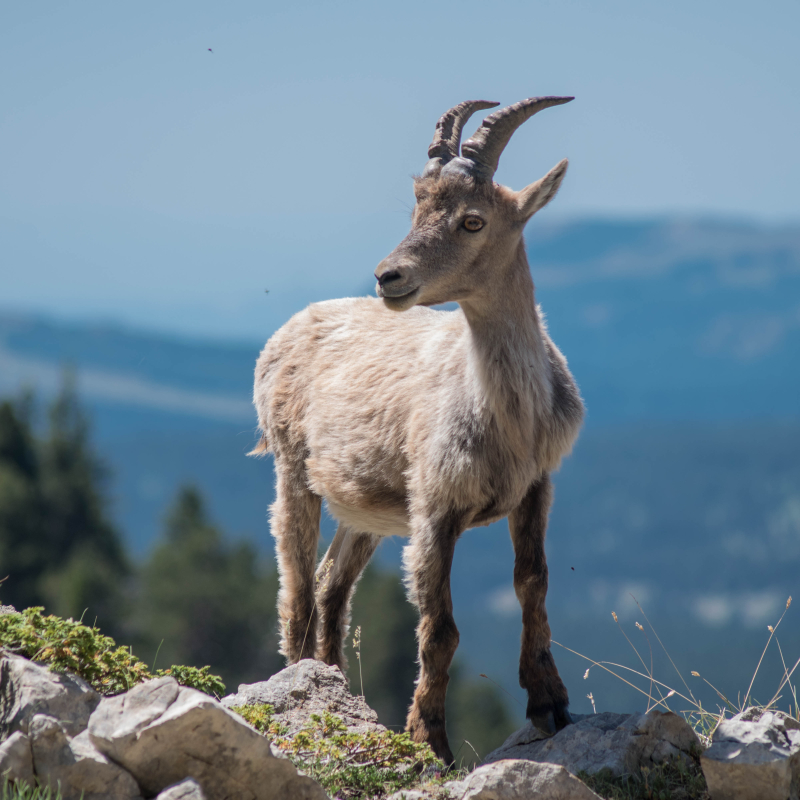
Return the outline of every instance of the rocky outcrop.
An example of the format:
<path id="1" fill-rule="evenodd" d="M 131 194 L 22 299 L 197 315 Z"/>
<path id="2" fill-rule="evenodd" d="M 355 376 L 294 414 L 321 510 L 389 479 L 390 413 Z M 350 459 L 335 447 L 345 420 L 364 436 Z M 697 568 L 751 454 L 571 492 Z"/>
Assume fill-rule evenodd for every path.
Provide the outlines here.
<path id="1" fill-rule="evenodd" d="M 346 678 L 339 668 L 310 659 L 306 659 L 290 666 L 263 682 L 240 685 L 236 694 L 227 696 L 220 701 L 228 708 L 245 705 L 268 704 L 273 707 L 276 721 L 288 727 L 290 736 L 308 723 L 311 714 L 320 714 L 327 711 L 341 718 L 351 731 L 362 733 L 368 730 L 386 730 L 378 722 L 377 714 L 368 706 L 363 697 L 357 697 L 350 694 Z"/>
<path id="2" fill-rule="evenodd" d="M 149 681 L 120 696 L 104 699 L 89 721 L 89 738 L 99 751 L 132 773 L 146 795 L 154 795 L 186 778 L 193 778 L 201 787 L 208 800 L 223 800 L 233 796 L 245 800 L 277 800 L 282 797 L 300 800 L 323 800 L 327 796 L 317 783 L 299 773 L 290 761 L 272 755 L 268 740 L 213 698 L 195 690 L 179 686 L 174 679 L 168 677 Z"/>
<path id="3" fill-rule="evenodd" d="M 711 747 L 701 756 L 701 764 L 712 800 L 797 800 L 800 795 L 800 722 L 780 712 L 748 708 L 743 712 L 721 723 L 714 732 Z"/>
<path id="4" fill-rule="evenodd" d="M 78 677 L 52 673 L 45 667 L 18 656 L 4 653 L 0 659 L 0 775 L 14 781 L 60 789 L 63 800 L 135 800 L 163 795 L 163 800 L 214 800 L 233 797 L 250 800 L 325 800 L 325 792 L 316 782 L 302 775 L 288 759 L 274 756 L 268 740 L 214 698 L 179 685 L 173 678 L 153 679 L 120 696 L 103 699 Z M 364 715 L 358 703 L 352 707 Z"/>
<path id="5" fill-rule="evenodd" d="M 0 652 L 0 777 L 23 783 L 59 788 L 64 800 L 144 800 L 221 800 L 234 797 L 244 800 L 326 800 L 323 787 L 303 774 L 263 736 L 230 709 L 238 705 L 270 704 L 275 718 L 293 734 L 308 724 L 312 714 L 334 713 L 354 732 L 385 731 L 363 698 L 351 696 L 341 670 L 308 659 L 260 683 L 245 685 L 221 702 L 166 677 L 148 681 L 119 696 L 102 698 L 78 677 L 57 674 L 22 657 Z M 701 744 L 691 727 L 675 713 L 653 710 L 646 714 L 600 714 L 575 718 L 576 722 L 549 738 L 528 722 L 463 780 L 427 785 L 395 794 L 389 800 L 516 800 L 539 796 L 557 800 L 597 800 L 597 795 L 574 776 L 581 770 L 593 775 L 604 769 L 617 777 L 676 758 L 695 758 Z M 800 800 L 800 722 L 782 713 L 750 709 L 719 725 L 701 761 L 712 800 Z"/>
<path id="6" fill-rule="evenodd" d="M 639 768 L 686 756 L 694 749 L 700 751 L 700 742 L 693 730 L 683 718 L 671 712 L 663 712 L 655 709 L 646 714 L 625 715 L 608 713 L 576 717 L 575 722 L 549 738 L 529 722 L 521 729 L 510 736 L 502 746 L 488 755 L 483 763 L 491 763 L 504 759 L 520 759 L 561 765 L 573 774 L 584 771 L 592 775 L 606 768 L 614 777 L 634 772 Z"/>

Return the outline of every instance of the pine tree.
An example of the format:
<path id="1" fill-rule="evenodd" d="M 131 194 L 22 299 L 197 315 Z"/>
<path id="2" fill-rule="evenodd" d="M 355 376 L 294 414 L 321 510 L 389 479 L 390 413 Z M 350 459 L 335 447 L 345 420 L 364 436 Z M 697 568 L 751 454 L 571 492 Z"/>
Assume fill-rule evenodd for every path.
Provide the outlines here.
<path id="1" fill-rule="evenodd" d="M 78 401 L 73 377 L 67 374 L 61 391 L 50 408 L 49 430 L 43 439 L 34 433 L 32 396 L 0 403 L 0 577 L 9 576 L 2 589 L 4 601 L 21 608 L 43 604 L 50 613 L 96 621 L 114 636 L 120 633 L 125 604 L 125 579 L 129 572 L 121 541 L 108 517 L 106 493 L 107 470 L 92 449 L 88 423 Z"/>
<path id="2" fill-rule="evenodd" d="M 158 651 L 158 664 L 179 663 L 197 666 L 211 665 L 213 672 L 221 674 L 227 685 L 235 687 L 240 682 L 264 680 L 284 666 L 277 649 L 275 598 L 277 593 L 277 577 L 275 571 L 262 566 L 252 546 L 246 543 L 229 543 L 209 520 L 202 497 L 195 488 L 187 487 L 181 489 L 167 518 L 163 537 L 142 569 L 142 590 L 138 618 L 140 622 L 140 656 L 151 662 Z"/>
<path id="3" fill-rule="evenodd" d="M 32 400 L 28 395 L 15 402 L 8 400 L 0 403 L 0 580 L 5 579 L 2 588 L 2 600 L 19 608 L 35 603 L 39 597 L 37 583 L 48 562 L 48 554 L 41 537 L 44 522 L 39 480 L 39 461 L 31 425 Z"/>

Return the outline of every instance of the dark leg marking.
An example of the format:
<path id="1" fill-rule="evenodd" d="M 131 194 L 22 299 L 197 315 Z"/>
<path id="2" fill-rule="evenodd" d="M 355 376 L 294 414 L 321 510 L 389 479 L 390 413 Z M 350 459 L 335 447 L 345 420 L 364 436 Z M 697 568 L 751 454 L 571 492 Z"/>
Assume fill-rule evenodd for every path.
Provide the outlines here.
<path id="1" fill-rule="evenodd" d="M 420 621 L 417 629 L 420 669 L 413 701 L 407 719 L 406 727 L 415 742 L 428 742 L 437 756 L 449 766 L 454 761 L 447 737 L 445 725 L 445 698 L 449 679 L 448 670 L 458 645 L 459 635 L 452 613 L 453 609 L 450 586 L 450 574 L 455 544 L 461 532 L 461 520 L 458 515 L 452 514 L 443 519 L 425 521 L 415 530 L 403 556 L 409 587 L 410 599 L 420 610 Z"/>

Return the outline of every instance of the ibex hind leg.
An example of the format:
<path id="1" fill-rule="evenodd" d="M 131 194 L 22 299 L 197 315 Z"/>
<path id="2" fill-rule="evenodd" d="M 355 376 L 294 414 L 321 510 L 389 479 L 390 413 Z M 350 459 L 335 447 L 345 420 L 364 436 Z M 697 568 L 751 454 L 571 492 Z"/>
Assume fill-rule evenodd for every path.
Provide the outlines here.
<path id="1" fill-rule="evenodd" d="M 276 551 L 280 580 L 278 607 L 281 641 L 280 651 L 290 664 L 305 658 L 314 658 L 316 645 L 315 571 L 321 509 L 321 499 L 306 488 L 305 482 L 285 473 L 276 460 L 276 469 L 278 474 L 276 499 L 271 508 L 271 531 L 276 541 Z"/>
<path id="2" fill-rule="evenodd" d="M 379 543 L 379 537 L 372 534 L 353 532 L 341 524 L 330 546 L 317 571 L 317 603 L 319 615 L 319 626 L 316 658 L 327 664 L 339 666 L 344 672 L 347 667 L 347 660 L 344 654 L 343 642 L 348 633 L 350 621 L 350 606 L 355 586 Z"/>
<path id="3" fill-rule="evenodd" d="M 528 691 L 528 702 L 526 715 L 536 727 L 547 733 L 553 733 L 571 723 L 568 693 L 560 677 L 550 650 L 551 634 L 545 606 L 545 601 L 548 585 L 548 573 L 544 545 L 549 510 L 553 494 L 549 475 L 545 475 L 531 487 L 522 502 L 509 517 L 509 525 L 515 552 L 514 588 L 522 608 L 523 626 L 519 674 L 521 687 Z"/>

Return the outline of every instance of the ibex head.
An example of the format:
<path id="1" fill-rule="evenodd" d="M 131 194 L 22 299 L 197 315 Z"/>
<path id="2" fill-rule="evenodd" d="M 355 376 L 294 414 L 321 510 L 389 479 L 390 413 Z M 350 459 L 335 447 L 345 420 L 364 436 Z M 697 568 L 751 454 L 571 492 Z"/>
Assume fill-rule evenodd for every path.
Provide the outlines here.
<path id="1" fill-rule="evenodd" d="M 416 305 L 433 305 L 450 301 L 467 301 L 491 290 L 491 285 L 503 279 L 502 270 L 512 262 L 528 219 L 554 197 L 566 172 L 567 160 L 562 161 L 541 179 L 516 193 L 493 182 L 500 156 L 516 128 L 540 110 L 571 101 L 573 97 L 543 97 L 527 99 L 496 112 L 486 118 L 476 133 L 459 148 L 462 128 L 474 111 L 495 107 L 497 102 L 467 101 L 451 109 L 440 118 L 428 154 L 430 159 L 415 183 L 416 204 L 413 213 L 411 231 L 395 250 L 380 263 L 375 273 L 378 283 L 376 291 L 390 309 L 401 311 Z"/>

